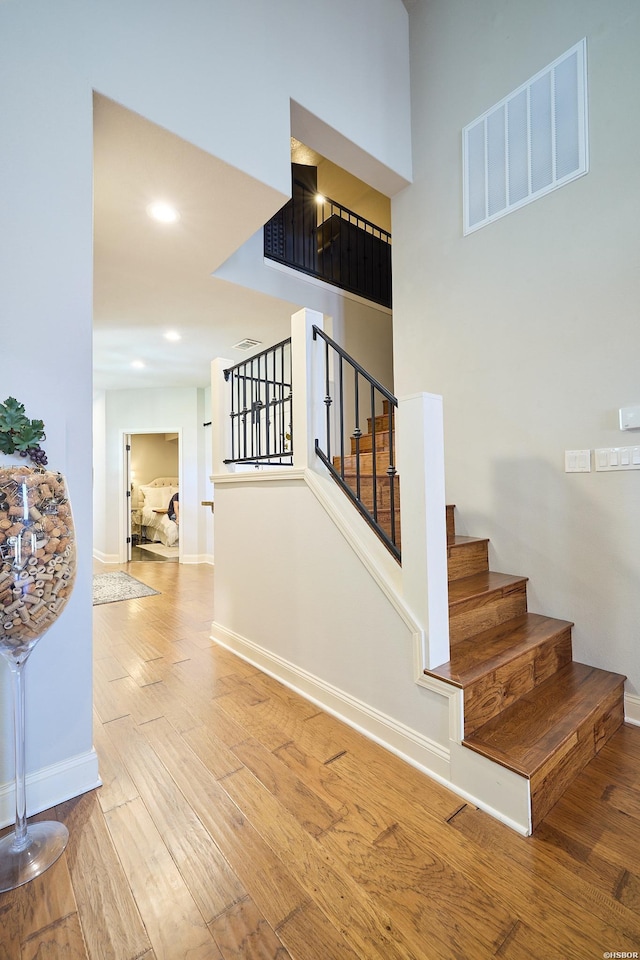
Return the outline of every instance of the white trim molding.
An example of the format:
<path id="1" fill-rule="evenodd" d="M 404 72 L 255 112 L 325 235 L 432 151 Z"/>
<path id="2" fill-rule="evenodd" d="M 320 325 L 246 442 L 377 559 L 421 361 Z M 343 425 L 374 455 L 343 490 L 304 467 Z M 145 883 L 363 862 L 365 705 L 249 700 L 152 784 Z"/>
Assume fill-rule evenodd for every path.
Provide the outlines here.
<path id="1" fill-rule="evenodd" d="M 99 550 L 94 547 L 93 552 L 93 557 L 100 562 L 106 564 L 117 564 L 121 562 L 118 554 L 108 554 L 103 552 Z"/>
<path id="2" fill-rule="evenodd" d="M 630 724 L 640 726 L 640 697 L 626 693 L 624 696 L 624 707 L 625 721 Z"/>
<path id="3" fill-rule="evenodd" d="M 323 680 L 218 623 L 213 621 L 211 639 L 261 670 L 342 721 L 441 783 L 450 786 L 449 775 L 449 752 L 448 748 Z"/>
<path id="4" fill-rule="evenodd" d="M 29 817 L 58 804 L 103 785 L 98 772 L 98 758 L 94 748 L 87 752 L 33 772 L 26 777 L 27 814 Z M 15 821 L 15 783 L 12 781 L 0 786 L 0 826 L 4 827 Z"/>

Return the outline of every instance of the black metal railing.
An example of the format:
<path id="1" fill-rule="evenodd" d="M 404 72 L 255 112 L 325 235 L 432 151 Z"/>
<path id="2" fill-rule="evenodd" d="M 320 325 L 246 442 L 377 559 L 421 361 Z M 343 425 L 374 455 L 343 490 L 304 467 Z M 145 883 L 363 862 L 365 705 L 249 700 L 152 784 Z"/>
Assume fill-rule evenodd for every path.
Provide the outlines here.
<path id="1" fill-rule="evenodd" d="M 396 398 L 322 330 L 313 326 L 313 340 L 322 340 L 324 345 L 325 435 L 323 444 L 316 437 L 315 450 L 332 475 L 398 561 L 400 561 L 399 482 L 395 465 L 394 437 Z M 368 429 L 364 434 L 360 426 L 368 419 Z M 345 452 L 348 440 L 350 449 Z"/>
<path id="2" fill-rule="evenodd" d="M 231 399 L 231 455 L 223 462 L 230 463 L 292 465 L 293 459 L 291 348 L 290 338 L 247 359 L 224 371 L 225 380 L 230 383 Z"/>
<path id="3" fill-rule="evenodd" d="M 334 201 L 323 197 L 299 180 L 293 179 L 292 199 L 264 226 L 264 256 L 314 276 L 377 303 L 391 308 L 391 234 L 385 230 Z"/>

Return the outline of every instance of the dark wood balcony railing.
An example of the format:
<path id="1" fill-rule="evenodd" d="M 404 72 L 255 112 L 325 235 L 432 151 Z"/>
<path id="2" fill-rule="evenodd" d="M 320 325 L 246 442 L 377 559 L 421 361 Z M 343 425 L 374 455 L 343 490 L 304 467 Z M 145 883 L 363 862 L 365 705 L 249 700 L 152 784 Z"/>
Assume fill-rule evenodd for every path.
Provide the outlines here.
<path id="1" fill-rule="evenodd" d="M 391 307 L 391 234 L 345 207 L 320 195 L 306 184 L 294 176 L 293 180 L 292 199 L 264 226 L 264 256 L 316 277 L 386 307 Z"/>

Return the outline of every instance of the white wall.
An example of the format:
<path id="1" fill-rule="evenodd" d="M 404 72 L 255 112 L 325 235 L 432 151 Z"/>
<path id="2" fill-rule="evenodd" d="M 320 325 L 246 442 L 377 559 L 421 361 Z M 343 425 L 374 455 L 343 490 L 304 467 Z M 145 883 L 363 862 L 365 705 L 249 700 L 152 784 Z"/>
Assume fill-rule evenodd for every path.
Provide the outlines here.
<path id="1" fill-rule="evenodd" d="M 395 740 L 401 752 L 444 777 L 448 775 L 449 723 L 447 699 L 415 683 L 418 673 L 412 627 L 384 593 L 351 544 L 304 479 L 263 480 L 253 476 L 249 480 L 231 479 L 216 484 L 216 549 L 221 559 L 217 566 L 213 635 L 328 707 L 393 746 Z M 327 496 L 338 500 L 333 509 L 338 518 L 342 500 L 348 513 L 355 512 L 332 480 L 326 479 Z M 365 528 L 359 534 L 371 540 L 370 555 L 385 550 L 357 516 L 354 520 Z M 260 549 L 255 549 L 256 529 L 260 530 Z M 268 563 L 270 544 L 277 562 Z"/>
<path id="2" fill-rule="evenodd" d="M 617 430 L 617 408 L 640 400 L 638 310 L 639 301 L 638 238 L 640 128 L 637 123 L 639 70 L 640 8 L 635 0 L 566 0 L 562 3 L 491 0 L 418 0 L 411 12 L 414 183 L 394 200 L 394 334 L 396 393 L 431 390 L 444 396 L 447 500 L 457 504 L 459 532 L 491 537 L 492 568 L 529 576 L 530 609 L 574 621 L 574 658 L 629 675 L 627 693 L 640 694 L 638 585 L 640 581 L 640 473 L 564 474 L 564 450 L 638 443 L 637 436 Z M 462 235 L 461 128 L 587 35 L 592 169 L 587 176 L 463 239 Z"/>
<path id="3" fill-rule="evenodd" d="M 5 0 L 0 6 L 0 206 L 3 224 L 0 263 L 0 309 L 10 361 L 3 364 L 3 386 L 46 422 L 50 462 L 68 474 L 79 535 L 80 571 L 70 606 L 30 664 L 27 760 L 29 771 L 82 754 L 91 749 L 91 398 L 92 224 L 92 89 L 105 94 L 269 185 L 256 205 L 254 230 L 277 208 L 289 184 L 290 102 L 292 97 L 356 146 L 380 175 L 407 176 L 410 169 L 406 14 L 400 0 L 328 0 L 323 6 L 323 27 L 343 65 L 340 71 L 309 70 L 309 45 L 316 37 L 317 9 L 313 5 L 259 2 L 202 4 L 192 0 L 95 0 L 90 5 L 72 0 Z M 9 763 L 0 768 L 0 782 L 9 780 Z M 8 732 L 3 723 L 0 741 L 6 743 Z"/>
<path id="4" fill-rule="evenodd" d="M 46 4 L 10 3 L 0 5 L 0 219 L 0 322 L 2 326 L 2 399 L 11 394 L 25 404 L 29 417 L 44 419 L 49 464 L 67 475 L 77 535 L 79 568 L 74 591 L 65 612 L 34 651 L 26 671 L 26 765 L 28 778 L 36 771 L 51 784 L 48 774 L 65 760 L 84 764 L 84 784 L 93 785 L 98 774 L 92 750 L 91 639 L 91 350 L 92 254 L 91 172 L 92 158 L 91 92 L 88 84 L 78 83 L 73 59 L 68 52 L 60 6 L 45 13 Z M 12 820 L 11 781 L 13 777 L 12 728 L 7 714 L 3 712 L 0 731 L 0 802 L 1 822 Z M 48 799 L 61 799 L 59 766 Z M 7 699 L 7 667 L 0 663 L 3 701 Z M 33 807 L 35 792 L 27 792 L 27 803 Z"/>

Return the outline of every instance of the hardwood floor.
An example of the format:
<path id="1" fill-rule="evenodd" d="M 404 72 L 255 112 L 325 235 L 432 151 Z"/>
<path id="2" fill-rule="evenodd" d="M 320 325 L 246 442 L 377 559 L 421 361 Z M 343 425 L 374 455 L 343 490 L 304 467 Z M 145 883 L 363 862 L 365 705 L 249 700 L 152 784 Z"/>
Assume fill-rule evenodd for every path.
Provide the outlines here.
<path id="1" fill-rule="evenodd" d="M 640 951 L 640 729 L 623 725 L 550 812 L 533 837 L 524 839 L 208 639 L 213 612 L 213 567 L 136 562 L 122 568 L 162 592 L 156 596 L 95 607 L 95 738 L 104 786 L 42 815 L 62 819 L 70 829 L 69 849 L 43 877 L 0 897 L 0 958 L 14 960 L 135 960 L 205 960 L 287 960 L 482 958 L 583 960 L 613 951 Z"/>

